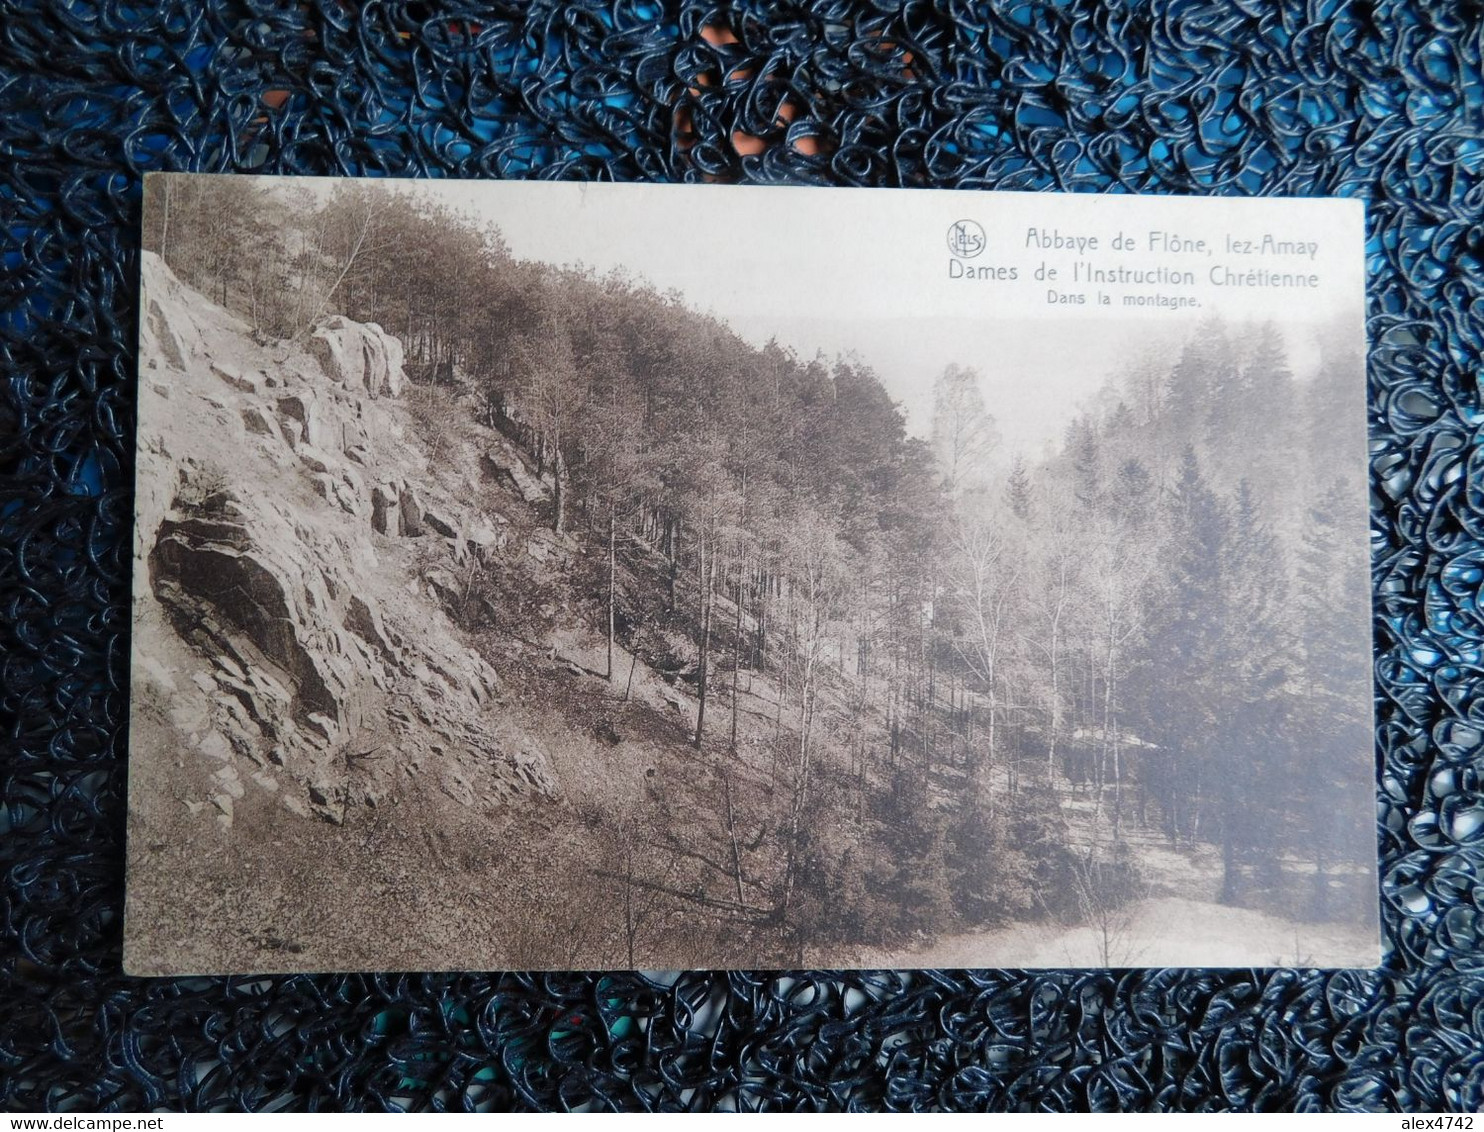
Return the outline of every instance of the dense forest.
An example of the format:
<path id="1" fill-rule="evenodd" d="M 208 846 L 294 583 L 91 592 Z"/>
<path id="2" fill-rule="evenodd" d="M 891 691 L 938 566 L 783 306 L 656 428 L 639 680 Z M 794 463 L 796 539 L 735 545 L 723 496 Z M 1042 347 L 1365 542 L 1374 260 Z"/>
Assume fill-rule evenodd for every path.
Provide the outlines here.
<path id="1" fill-rule="evenodd" d="M 685 688 L 699 709 L 673 756 L 715 766 L 705 890 L 676 897 L 798 939 L 889 946 L 910 938 L 1032 920 L 1095 920 L 1152 888 L 1152 852 L 1206 862 L 1207 899 L 1314 921 L 1344 914 L 1375 853 L 1369 813 L 1369 658 L 1341 611 L 1367 607 L 1358 432 L 1331 424 L 1336 407 L 1355 399 L 1358 345 L 1321 334 L 1318 372 L 1298 380 L 1276 327 L 1201 322 L 1172 354 L 1111 362 L 1106 388 L 1091 404 L 1068 408 L 1064 442 L 1049 456 L 1009 456 L 974 357 L 935 375 L 931 436 L 917 439 L 865 360 L 800 356 L 774 342 L 758 347 L 642 280 L 513 259 L 492 219 L 455 213 L 417 191 L 272 189 L 241 178 L 157 181 L 147 240 L 183 278 L 272 338 L 302 337 L 330 312 L 379 325 L 406 343 L 409 375 L 473 420 L 517 442 L 554 489 L 540 520 L 585 548 L 572 580 L 587 627 L 608 642 L 607 695 L 618 700 L 639 661 Z M 665 818 L 660 811 L 601 816 L 623 835 L 630 882 Z M 735 817 L 727 767 L 745 756 L 764 770 L 767 804 L 749 819 Z M 766 687 L 772 720 L 748 705 Z M 496 602 L 505 579 L 484 580 Z"/>

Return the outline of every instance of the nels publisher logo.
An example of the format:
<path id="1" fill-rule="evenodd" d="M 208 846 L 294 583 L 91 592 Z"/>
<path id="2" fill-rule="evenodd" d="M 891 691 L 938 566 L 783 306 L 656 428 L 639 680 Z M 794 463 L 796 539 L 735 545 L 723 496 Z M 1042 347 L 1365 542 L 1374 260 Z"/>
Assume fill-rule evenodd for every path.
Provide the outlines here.
<path id="1" fill-rule="evenodd" d="M 965 259 L 977 257 L 986 249 L 986 236 L 983 228 L 975 221 L 966 219 L 954 222 L 948 230 L 947 239 L 949 248 L 954 256 Z"/>

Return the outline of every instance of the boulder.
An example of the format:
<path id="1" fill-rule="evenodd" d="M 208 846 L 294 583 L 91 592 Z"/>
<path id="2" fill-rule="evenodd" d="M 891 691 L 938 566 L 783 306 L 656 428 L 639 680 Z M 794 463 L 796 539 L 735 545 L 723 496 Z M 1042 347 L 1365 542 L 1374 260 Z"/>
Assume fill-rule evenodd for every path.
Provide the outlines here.
<path id="1" fill-rule="evenodd" d="M 540 502 L 548 496 L 547 488 L 543 481 L 528 470 L 519 455 L 502 447 L 493 447 L 486 453 L 485 458 L 498 474 L 504 477 L 519 494 L 523 501 L 529 504 Z"/>
<path id="2" fill-rule="evenodd" d="M 310 713 L 306 721 L 311 734 L 317 734 L 323 737 L 327 745 L 333 743 L 339 736 L 339 730 L 333 719 L 321 713 Z"/>
<path id="3" fill-rule="evenodd" d="M 394 536 L 401 534 L 400 497 L 390 485 L 379 484 L 372 490 L 372 528 L 379 533 Z"/>
<path id="4" fill-rule="evenodd" d="M 362 342 L 363 337 L 358 326 L 341 316 L 334 316 L 316 327 L 309 340 L 309 351 L 319 363 L 326 377 L 333 383 L 354 391 L 365 390 L 365 353 Z"/>
<path id="5" fill-rule="evenodd" d="M 405 537 L 419 537 L 424 534 L 423 519 L 423 510 L 419 495 L 415 488 L 405 484 L 400 489 L 400 534 Z"/>
<path id="6" fill-rule="evenodd" d="M 309 783 L 308 790 L 311 812 L 334 825 L 339 825 L 343 823 L 346 806 L 346 790 L 342 784 L 332 779 L 329 771 L 326 771 Z"/>
<path id="7" fill-rule="evenodd" d="M 365 641 L 386 664 L 397 667 L 401 662 L 398 650 L 392 641 L 383 623 L 379 612 L 365 601 L 360 595 L 352 594 L 348 601 L 343 626 Z"/>
<path id="8" fill-rule="evenodd" d="M 321 498 L 331 503 L 336 503 L 336 482 L 333 476 L 325 472 L 316 472 L 312 477 L 311 481 L 316 492 Z"/>
<path id="9" fill-rule="evenodd" d="M 335 474 L 339 468 L 338 462 L 327 454 L 316 447 L 306 442 L 299 445 L 297 451 L 299 458 L 312 472 L 319 473 Z"/>
<path id="10" fill-rule="evenodd" d="M 423 520 L 430 529 L 446 538 L 458 538 L 458 525 L 444 514 L 432 508 L 425 508 L 423 512 Z"/>
<path id="11" fill-rule="evenodd" d="M 370 326 L 362 328 L 361 346 L 363 353 L 365 387 L 369 396 L 374 399 L 380 395 L 386 384 L 387 357 L 382 334 L 373 333 Z"/>
<path id="12" fill-rule="evenodd" d="M 426 579 L 430 591 L 445 608 L 451 610 L 458 609 L 462 603 L 462 589 L 455 578 L 445 570 L 435 568 L 427 572 Z"/>
<path id="13" fill-rule="evenodd" d="M 344 486 L 332 476 L 317 472 L 311 479 L 317 493 L 330 504 L 350 515 L 355 515 L 358 508 L 355 500 Z"/>
<path id="14" fill-rule="evenodd" d="M 361 517 L 363 510 L 362 497 L 341 481 L 336 481 L 333 486 L 335 501 L 343 512 L 354 517 Z"/>
<path id="15" fill-rule="evenodd" d="M 302 441 L 317 449 L 325 446 L 326 433 L 322 412 L 312 394 L 306 392 L 280 397 L 277 402 L 277 409 L 283 431 L 290 443 L 296 446 Z"/>
<path id="16" fill-rule="evenodd" d="M 257 395 L 263 391 L 264 383 L 262 375 L 244 372 L 234 365 L 215 361 L 211 366 L 211 372 L 230 387 L 238 391 Z"/>
<path id="17" fill-rule="evenodd" d="M 365 495 L 364 481 L 358 472 L 353 468 L 347 466 L 340 469 L 341 481 L 352 494 L 359 498 Z"/>
<path id="18" fill-rule="evenodd" d="M 220 768 L 214 773 L 213 777 L 222 793 L 226 794 L 235 799 L 243 797 L 245 790 L 239 773 L 234 765 L 229 764 Z"/>
<path id="19" fill-rule="evenodd" d="M 217 612 L 217 635 L 238 634 L 285 672 L 289 679 L 278 683 L 295 688 L 291 712 L 301 723 L 311 711 L 344 716 L 357 713 L 346 704 L 345 673 L 333 646 L 317 629 L 316 607 L 329 605 L 328 595 L 315 597 L 309 584 L 310 564 L 277 539 L 273 551 L 256 539 L 245 546 L 236 538 L 213 537 L 208 529 L 169 519 L 160 526 L 160 534 L 151 557 L 151 575 L 163 600 L 199 616 L 200 605 Z"/>
<path id="20" fill-rule="evenodd" d="M 406 380 L 404 367 L 405 353 L 403 345 L 399 339 L 383 330 L 377 323 L 366 324 L 367 330 L 381 338 L 386 358 L 385 384 L 379 391 L 393 397 L 401 396 Z"/>
<path id="21" fill-rule="evenodd" d="M 278 422 L 258 405 L 250 405 L 243 408 L 241 412 L 243 423 L 248 432 L 282 442 L 284 438 Z"/>
<path id="22" fill-rule="evenodd" d="M 503 531 L 498 531 L 486 526 L 477 524 L 469 526 L 462 536 L 468 550 L 484 560 L 505 545 L 507 539 Z"/>
<path id="23" fill-rule="evenodd" d="M 405 352 L 400 341 L 376 324 L 362 324 L 338 315 L 323 321 L 316 327 L 309 341 L 309 348 L 328 378 L 334 383 L 354 392 L 363 391 L 373 398 L 383 395 L 400 396 L 405 382 L 404 364 Z"/>

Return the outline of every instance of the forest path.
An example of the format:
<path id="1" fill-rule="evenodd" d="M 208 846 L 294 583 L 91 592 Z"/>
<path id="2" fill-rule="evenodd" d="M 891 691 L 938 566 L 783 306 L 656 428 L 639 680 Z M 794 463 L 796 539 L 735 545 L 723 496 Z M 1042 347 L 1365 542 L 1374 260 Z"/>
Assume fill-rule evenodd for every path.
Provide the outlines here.
<path id="1" fill-rule="evenodd" d="M 1373 967 L 1379 960 L 1379 938 L 1373 929 L 1339 923 L 1300 923 L 1252 910 L 1174 897 L 1161 897 L 1136 902 L 1111 915 L 1105 925 L 1026 925 L 953 935 L 917 949 L 862 955 L 863 966 L 973 968 L 992 956 L 997 967 L 1055 968 L 1095 966 L 1132 967 L 1196 966 L 1215 967 L 1251 966 L 1253 954 L 1264 954 L 1269 966 L 1305 966 L 1315 953 L 1335 958 L 1328 966 Z"/>

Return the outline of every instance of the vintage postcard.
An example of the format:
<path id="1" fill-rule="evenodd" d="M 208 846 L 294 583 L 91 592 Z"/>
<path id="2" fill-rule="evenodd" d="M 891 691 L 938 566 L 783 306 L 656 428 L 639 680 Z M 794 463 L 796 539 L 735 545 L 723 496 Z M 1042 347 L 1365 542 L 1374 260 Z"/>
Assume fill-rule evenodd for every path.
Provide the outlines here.
<path id="1" fill-rule="evenodd" d="M 329 180 L 153 175 L 146 188 L 140 341 L 126 966 L 134 974 L 379 970 L 773 967 L 1373 966 L 1379 959 L 1367 520 L 1363 212 L 1358 202 L 702 186 Z"/>

